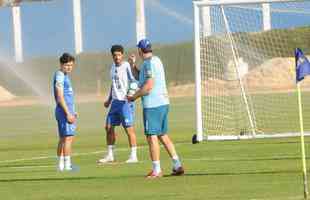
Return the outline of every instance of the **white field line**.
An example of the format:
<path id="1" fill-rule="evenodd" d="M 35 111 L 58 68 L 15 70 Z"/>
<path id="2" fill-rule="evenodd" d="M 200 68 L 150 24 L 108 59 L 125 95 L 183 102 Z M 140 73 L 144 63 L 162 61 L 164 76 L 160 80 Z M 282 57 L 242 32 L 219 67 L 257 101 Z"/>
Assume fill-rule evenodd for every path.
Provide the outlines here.
<path id="1" fill-rule="evenodd" d="M 55 168 L 55 165 L 41 165 L 37 166 L 24 166 L 12 167 L 8 167 L 6 168 L 13 169 L 28 169 L 43 168 Z"/>
<path id="2" fill-rule="evenodd" d="M 0 161 L 0 165 L 2 163 L 13 163 L 25 161 L 41 160 L 48 159 L 56 159 L 56 156 L 43 156 L 39 157 L 35 157 L 18 159 Z M 233 161 L 233 160 L 225 158 L 220 157 L 206 158 L 190 158 L 182 157 L 180 158 L 184 161 L 199 161 L 197 162 L 204 161 L 225 161 L 225 160 L 229 161 Z M 36 166 L 9 166 L 6 168 L 13 169 L 24 169 L 43 168 L 53 168 L 56 166 L 52 165 L 38 165 Z M 255 159 L 276 159 L 295 158 L 295 156 L 294 156 L 274 155 L 276 156 L 266 157 L 258 157 Z M 73 154 L 74 157 L 92 155 L 104 153 L 106 153 L 106 151 L 96 151 L 92 152 L 78 153 Z M 109 164 L 104 164 L 107 165 L 111 165 L 116 164 L 114 165 L 119 165 L 128 164 L 125 161 L 121 162 L 117 162 Z M 116 149 L 116 151 L 120 152 L 124 151 L 128 151 L 128 148 L 118 148 L 120 149 Z M 187 144 L 188 145 L 189 143 L 177 143 L 176 146 L 186 145 Z M 144 149 L 148 147 L 147 145 L 143 146 L 138 147 L 138 149 Z M 146 160 L 138 160 L 140 164 L 148 161 Z M 244 158 L 243 161 L 251 161 L 251 159 Z M 252 199 L 255 200 L 264 200 L 262 199 Z"/>
<path id="3" fill-rule="evenodd" d="M 5 163 L 12 163 L 26 161 L 40 160 L 49 159 L 55 159 L 58 157 L 54 155 L 55 156 L 45 156 L 35 157 L 25 158 L 9 160 L 4 160 L 0 161 L 0 164 Z M 90 155 L 105 153 L 107 152 L 105 150 L 103 151 L 86 152 L 84 153 L 73 153 L 73 157 L 83 156 Z M 116 152 L 120 152 L 127 151 L 129 150 L 128 146 L 127 148 L 120 148 L 116 149 Z M 138 149 L 144 149 L 148 147 L 147 145 L 142 145 L 144 146 L 139 146 Z M 174 145 L 178 146 L 184 144 L 191 144 L 189 143 L 179 143 Z"/>
<path id="4" fill-rule="evenodd" d="M 29 169 L 46 168 L 55 168 L 55 165 L 37 165 L 33 166 L 34 165 L 30 166 L 16 166 L 18 167 L 14 166 L 13 167 L 9 166 L 5 168 L 9 169 Z M 130 163 L 127 163 L 124 161 L 121 162 L 116 162 L 101 164 L 97 164 L 98 167 L 102 166 L 106 166 L 121 165 L 134 165 Z M 135 164 L 139 164 L 147 162 L 147 160 L 139 160 L 139 162 L 137 163 L 133 163 Z"/>
<path id="5" fill-rule="evenodd" d="M 182 161 L 226 161 L 233 161 L 233 160 L 225 158 L 186 158 L 182 157 Z M 56 166 L 52 165 L 38 165 L 34 166 L 21 166 L 15 167 L 17 166 L 10 167 L 10 166 L 6 168 L 13 169 L 24 169 L 43 168 L 53 168 Z M 258 157 L 254 159 L 268 159 L 295 158 L 295 156 L 274 156 L 272 157 Z M 97 151 L 95 152 L 83 153 L 75 154 L 75 156 L 83 156 L 87 155 L 96 154 L 104 152 L 105 151 Z M 104 164 L 102 164 L 103 166 L 110 165 L 119 165 L 128 164 L 124 161 L 122 162 L 116 162 Z M 51 158 L 55 158 L 56 157 L 51 157 L 47 156 L 48 157 L 42 157 L 34 159 L 31 160 L 34 160 Z M 138 164 L 144 163 L 148 161 L 146 160 L 139 160 Z M 251 159 L 244 158 L 242 161 L 251 161 Z M 14 160 L 9 160 L 12 162 L 18 162 L 20 159 L 18 161 Z M 28 159 L 23 159 L 28 161 L 32 159 L 30 158 Z M 118 151 L 124 151 L 122 150 L 124 149 L 120 150 Z M 100 166 L 100 164 L 97 165 Z M 10 162 L 5 162 L 8 163 Z M 259 200 L 261 199 L 256 199 Z"/>
<path id="6" fill-rule="evenodd" d="M 274 156 L 266 157 L 254 157 L 248 158 L 250 157 L 241 158 L 237 158 L 238 162 L 241 160 L 244 161 L 250 161 L 254 159 L 260 161 L 258 160 L 271 159 L 277 160 L 284 159 L 292 159 L 294 158 L 299 159 L 299 157 L 297 156 L 292 156 L 278 155 L 280 156 L 275 155 Z M 234 159 L 224 158 L 218 157 L 214 157 L 212 158 L 191 158 L 183 159 L 181 160 L 194 161 L 234 161 Z"/>

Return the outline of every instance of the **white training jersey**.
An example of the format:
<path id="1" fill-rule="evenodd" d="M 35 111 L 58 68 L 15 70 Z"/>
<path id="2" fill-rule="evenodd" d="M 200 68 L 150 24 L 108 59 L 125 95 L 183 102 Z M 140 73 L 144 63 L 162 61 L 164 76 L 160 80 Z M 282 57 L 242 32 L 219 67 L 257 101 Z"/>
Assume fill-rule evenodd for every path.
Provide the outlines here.
<path id="1" fill-rule="evenodd" d="M 126 100 L 126 96 L 129 88 L 129 83 L 135 81 L 135 79 L 131 71 L 131 68 L 129 63 L 125 61 L 120 66 L 116 66 L 114 62 L 111 67 L 111 73 L 110 71 L 112 82 L 112 99 L 115 100 Z"/>

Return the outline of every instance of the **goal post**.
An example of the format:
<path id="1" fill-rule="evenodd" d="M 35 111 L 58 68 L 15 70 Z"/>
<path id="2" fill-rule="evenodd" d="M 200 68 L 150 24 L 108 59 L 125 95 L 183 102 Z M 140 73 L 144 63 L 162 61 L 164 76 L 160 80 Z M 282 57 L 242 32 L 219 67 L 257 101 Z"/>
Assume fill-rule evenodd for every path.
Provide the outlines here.
<path id="1" fill-rule="evenodd" d="M 310 31 L 310 2 L 302 0 L 202 0 L 193 2 L 194 12 L 194 36 L 196 99 L 196 131 L 197 141 L 219 139 L 232 139 L 292 136 L 298 135 L 297 98 L 295 90 L 295 74 L 294 51 L 296 47 L 302 48 L 310 55 L 309 35 Z M 305 128 L 310 131 L 310 116 L 305 116 L 309 121 Z M 310 81 L 306 81 L 305 88 L 310 87 Z"/>

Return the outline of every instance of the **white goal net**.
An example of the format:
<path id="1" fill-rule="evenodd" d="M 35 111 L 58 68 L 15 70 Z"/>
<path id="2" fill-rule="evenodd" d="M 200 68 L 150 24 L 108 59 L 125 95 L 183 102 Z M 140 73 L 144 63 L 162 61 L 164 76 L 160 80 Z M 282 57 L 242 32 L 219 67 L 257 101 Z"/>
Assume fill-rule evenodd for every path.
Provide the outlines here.
<path id="1" fill-rule="evenodd" d="M 295 76 L 294 48 L 301 48 L 305 54 L 310 54 L 310 1 L 262 0 L 219 0 L 217 1 L 194 1 L 195 29 L 195 50 L 197 109 L 197 132 L 198 140 L 202 140 L 202 135 L 207 135 L 209 139 L 215 138 L 224 139 L 296 135 L 299 131 L 299 124 Z M 305 130 L 310 130 L 310 80 L 304 80 L 302 87 Z"/>

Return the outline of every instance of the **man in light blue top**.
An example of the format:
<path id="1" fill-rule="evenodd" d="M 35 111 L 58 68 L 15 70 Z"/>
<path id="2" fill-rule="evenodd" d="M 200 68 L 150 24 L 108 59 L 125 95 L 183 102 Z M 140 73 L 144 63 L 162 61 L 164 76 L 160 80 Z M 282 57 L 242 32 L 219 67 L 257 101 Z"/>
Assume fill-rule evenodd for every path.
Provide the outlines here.
<path id="1" fill-rule="evenodd" d="M 77 115 L 75 110 L 74 95 L 69 75 L 73 69 L 74 64 L 75 60 L 74 57 L 67 53 L 65 53 L 59 58 L 60 64 L 60 69 L 54 74 L 53 83 L 54 96 L 56 102 L 55 115 L 57 122 L 58 126 L 59 140 L 57 150 L 58 160 L 59 158 L 58 167 L 58 171 L 71 171 L 72 169 L 71 158 L 72 144 L 76 129 L 76 121 Z"/>
<path id="2" fill-rule="evenodd" d="M 169 101 L 165 78 L 165 74 L 163 65 L 161 61 L 157 56 L 153 56 L 152 51 L 151 44 L 148 39 L 143 39 L 137 44 L 139 55 L 144 60 L 139 72 L 139 90 L 132 96 L 128 96 L 127 99 L 133 101 L 140 97 L 142 98 L 144 130 L 149 147 L 150 155 L 152 162 L 152 168 L 151 172 L 147 174 L 146 178 L 157 178 L 162 176 L 162 171 L 160 165 L 160 150 L 159 141 L 163 144 L 169 155 L 172 159 L 173 163 L 172 175 L 184 175 L 184 170 L 177 154 L 173 143 L 167 134 L 168 128 L 168 121 Z"/>

